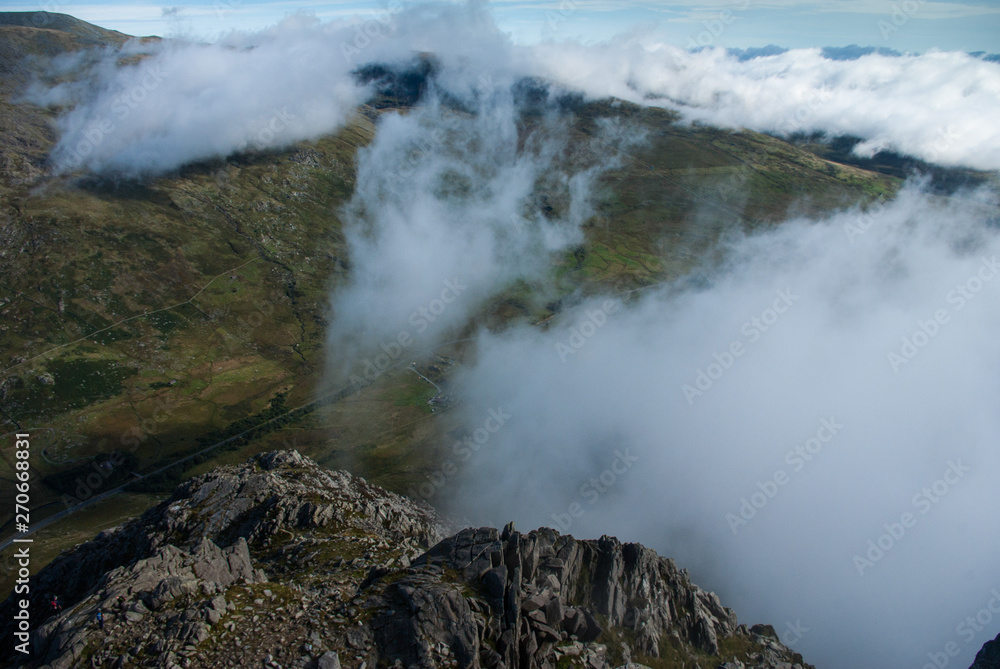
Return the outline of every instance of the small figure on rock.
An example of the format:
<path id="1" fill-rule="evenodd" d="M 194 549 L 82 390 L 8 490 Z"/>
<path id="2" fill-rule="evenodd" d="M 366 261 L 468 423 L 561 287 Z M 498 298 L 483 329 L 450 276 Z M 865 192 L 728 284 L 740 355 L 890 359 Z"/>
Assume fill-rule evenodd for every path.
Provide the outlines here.
<path id="1" fill-rule="evenodd" d="M 123 620 L 125 620 L 126 606 L 126 601 L 123 595 L 119 595 L 115 601 L 115 607 L 118 613 L 119 617 Z"/>
<path id="2" fill-rule="evenodd" d="M 50 602 L 51 610 L 54 612 L 58 612 L 62 610 L 62 607 L 58 599 L 58 595 L 53 595 Z"/>
<path id="3" fill-rule="evenodd" d="M 100 630 L 104 630 L 104 615 L 102 609 L 98 609 L 96 613 L 96 620 L 99 626 Z"/>

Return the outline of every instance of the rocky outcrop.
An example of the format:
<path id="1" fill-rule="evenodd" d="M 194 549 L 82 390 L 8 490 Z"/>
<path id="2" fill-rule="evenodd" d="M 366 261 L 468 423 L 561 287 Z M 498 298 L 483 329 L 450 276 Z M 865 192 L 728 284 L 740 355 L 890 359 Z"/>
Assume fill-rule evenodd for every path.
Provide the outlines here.
<path id="1" fill-rule="evenodd" d="M 457 532 L 428 506 L 387 492 L 344 472 L 329 472 L 294 451 L 262 454 L 242 466 L 221 468 L 182 485 L 169 500 L 136 519 L 68 552 L 40 572 L 36 580 L 63 597 L 67 610 L 43 620 L 33 635 L 32 667 L 225 667 L 248 666 L 312 668 L 430 667 L 548 669 L 573 666 L 601 669 L 629 665 L 746 668 L 805 667 L 801 658 L 782 645 L 769 626 L 743 627 L 717 597 L 691 583 L 686 572 L 649 549 L 608 537 L 584 542 L 546 528 L 523 534 L 512 528 L 469 528 Z"/>
<path id="2" fill-rule="evenodd" d="M 293 450 L 264 454 L 240 466 L 220 468 L 182 484 L 167 501 L 117 528 L 100 533 L 96 538 L 62 554 L 35 577 L 33 619 L 46 615 L 49 595 L 56 594 L 69 605 L 84 597 L 101 574 L 152 556 L 164 546 L 191 547 L 206 538 L 224 548 L 243 538 L 249 543 L 268 543 L 292 530 L 332 526 L 353 528 L 360 532 L 374 532 L 387 541 L 402 541 L 415 555 L 453 529 L 429 506 L 383 490 L 347 473 L 325 470 Z"/>
<path id="3" fill-rule="evenodd" d="M 971 665 L 970 669 L 1000 669 L 1000 634 L 995 639 L 986 642 L 982 648 L 977 654 L 973 664 Z"/>
<path id="4" fill-rule="evenodd" d="M 165 628 L 164 638 L 202 641 L 208 634 L 207 627 L 218 622 L 227 605 L 223 592 L 236 582 L 247 584 L 265 582 L 266 578 L 262 570 L 253 568 L 246 540 L 240 539 L 232 547 L 223 549 L 205 538 L 199 543 L 186 551 L 169 545 L 157 551 L 155 555 L 126 567 L 120 567 L 103 576 L 97 584 L 97 591 L 76 605 L 66 614 L 50 620 L 36 631 L 33 648 L 35 655 L 54 669 L 68 669 L 79 665 L 91 634 L 89 629 L 99 611 L 133 625 L 137 624 L 182 596 L 210 597 L 193 615 L 159 617 Z"/>
<path id="5" fill-rule="evenodd" d="M 53 594 L 58 595 L 67 609 L 93 595 L 103 576 L 158 555 L 167 547 L 189 550 L 207 541 L 225 549 L 241 542 L 260 548 L 295 538 L 301 543 L 306 540 L 295 532 L 330 529 L 324 535 L 352 532 L 361 536 L 377 536 L 380 542 L 397 544 L 399 557 L 414 557 L 453 529 L 430 506 L 383 490 L 345 472 L 328 471 L 294 451 L 280 451 L 261 455 L 242 465 L 220 468 L 182 484 L 167 501 L 116 528 L 102 532 L 92 540 L 65 552 L 33 577 L 31 619 L 41 621 L 51 614 L 48 603 Z M 12 600 L 7 600 L 0 608 L 5 634 L 12 638 Z"/>
<path id="6" fill-rule="evenodd" d="M 547 528 L 521 534 L 509 526 L 501 533 L 494 528 L 466 529 L 436 545 L 409 568 L 377 577 L 391 582 L 383 588 L 370 587 L 366 607 L 379 612 L 372 621 L 371 661 L 391 665 L 398 661 L 405 666 L 518 667 L 525 669 L 551 667 L 570 657 L 592 667 L 612 666 L 638 657 L 671 661 L 720 656 L 720 641 L 734 648 L 748 642 L 762 647 L 745 657 L 752 664 L 732 666 L 791 667 L 797 658 L 774 639 L 754 641 L 759 635 L 738 624 L 732 610 L 723 607 L 716 596 L 693 585 L 685 572 L 647 548 L 608 537 L 593 541 L 580 541 Z"/>

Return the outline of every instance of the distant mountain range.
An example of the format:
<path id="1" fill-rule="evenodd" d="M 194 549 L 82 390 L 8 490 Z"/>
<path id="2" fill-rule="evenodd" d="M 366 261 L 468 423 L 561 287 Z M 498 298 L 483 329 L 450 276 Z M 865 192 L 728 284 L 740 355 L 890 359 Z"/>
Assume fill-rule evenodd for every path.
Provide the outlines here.
<path id="1" fill-rule="evenodd" d="M 855 60 L 864 56 L 875 54 L 884 56 L 897 57 L 903 56 L 905 53 L 886 47 L 861 46 L 853 44 L 848 46 L 838 47 L 822 47 L 821 52 L 824 57 L 831 60 Z M 770 44 L 763 47 L 752 47 L 744 49 L 736 48 L 727 48 L 727 52 L 743 61 L 786 53 L 789 49 L 776 45 Z M 979 52 L 969 52 L 969 55 L 991 62 L 1000 62 L 1000 54 Z"/>

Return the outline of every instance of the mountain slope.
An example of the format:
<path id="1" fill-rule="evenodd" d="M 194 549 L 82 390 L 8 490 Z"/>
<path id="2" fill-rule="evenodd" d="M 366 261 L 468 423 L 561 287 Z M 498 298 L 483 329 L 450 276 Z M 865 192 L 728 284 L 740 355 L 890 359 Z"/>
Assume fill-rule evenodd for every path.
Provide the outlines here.
<path id="1" fill-rule="evenodd" d="M 66 14 L 39 11 L 35 12 L 0 12 L 0 26 L 14 26 L 61 32 L 71 36 L 79 47 L 102 46 L 113 44 L 119 46 L 131 37 L 120 32 L 99 27 Z"/>
<path id="2" fill-rule="evenodd" d="M 325 348 L 330 294 L 351 274 L 340 215 L 356 186 L 356 152 L 373 139 L 382 115 L 408 112 L 434 72 L 416 55 L 410 71 L 382 82 L 382 92 L 337 134 L 272 152 L 249 152 L 191 166 L 147 182 L 53 176 L 45 159 L 57 139 L 53 121 L 61 109 L 35 107 L 16 96 L 30 80 L 49 71 L 52 57 L 89 47 L 114 48 L 125 37 L 60 18 L 39 29 L 34 14 L 3 18 L 6 72 L 0 102 L 16 130 L 0 142 L 6 182 L 0 186 L 0 350 L 0 415 L 6 430 L 35 427 L 38 519 L 132 481 L 130 502 L 148 505 L 144 492 L 163 495 L 180 481 L 219 462 L 237 462 L 252 453 L 291 444 L 328 465 L 353 469 L 395 490 L 409 490 L 437 468 L 443 426 L 426 383 L 406 369 L 390 369 L 368 386 L 327 397 L 322 373 L 339 352 Z M 483 306 L 468 332 L 485 325 L 498 330 L 516 322 L 545 323 L 580 295 L 598 291 L 625 292 L 682 277 L 698 265 L 717 238 L 729 230 L 772 225 L 790 211 L 821 211 L 894 192 L 897 179 L 821 159 L 782 140 L 751 132 L 738 133 L 682 124 L 669 112 L 610 101 L 588 103 L 569 96 L 562 111 L 572 115 L 575 141 L 568 159 L 590 166 L 607 158 L 589 149 L 599 119 L 610 119 L 646 138 L 601 179 L 583 244 L 553 261 L 551 272 L 557 294 L 538 297 L 531 286 L 514 285 Z M 420 372 L 440 386 L 465 353 L 462 344 L 415 355 Z M 90 486 L 87 477 L 113 459 L 125 462 Z M 526 103 L 521 132 L 531 132 L 540 114 Z M 49 534 L 52 546 L 72 545 L 80 535 Z M 9 460 L 0 464 L 0 480 L 13 481 Z M 115 522 L 112 510 L 91 529 Z"/>
<path id="3" fill-rule="evenodd" d="M 47 154 L 56 136 L 50 125 L 54 113 L 13 102 L 33 78 L 52 80 L 48 65 L 54 57 L 88 50 L 122 46 L 130 37 L 121 33 L 100 28 L 68 15 L 45 12 L 0 12 L 0 127 L 5 132 L 0 147 L 0 192 L 9 187 L 33 183 L 44 174 Z"/>

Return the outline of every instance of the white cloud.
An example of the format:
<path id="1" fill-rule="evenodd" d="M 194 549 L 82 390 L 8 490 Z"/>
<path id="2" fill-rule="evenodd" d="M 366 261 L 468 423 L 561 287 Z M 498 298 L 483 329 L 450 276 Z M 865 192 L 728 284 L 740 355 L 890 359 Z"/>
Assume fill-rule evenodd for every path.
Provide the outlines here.
<path id="1" fill-rule="evenodd" d="M 968 201 L 941 201 L 912 187 L 867 220 L 850 210 L 819 221 L 791 220 L 773 231 L 731 241 L 723 265 L 708 270 L 700 288 L 662 290 L 605 317 L 591 316 L 606 298 L 599 297 L 560 318 L 544 332 L 529 328 L 480 338 L 476 364 L 457 380 L 468 426 L 476 426 L 487 407 L 500 407 L 511 417 L 478 453 L 459 464 L 463 479 L 451 489 L 455 508 L 477 520 L 560 527 L 582 538 L 614 533 L 652 546 L 692 569 L 695 582 L 718 591 L 745 621 L 783 624 L 799 620 L 811 630 L 796 647 L 811 662 L 830 668 L 920 666 L 953 638 L 963 647 L 955 666 L 967 666 L 981 644 L 996 634 L 999 618 L 971 644 L 954 638 L 955 626 L 985 603 L 995 578 L 1000 541 L 981 529 L 1000 522 L 1000 455 L 997 450 L 1000 351 L 993 340 L 1000 323 L 1000 238 L 991 222 L 998 201 L 988 193 L 971 194 Z M 856 560 L 908 511 L 916 521 L 860 575 Z M 951 465 L 960 466 L 938 502 L 921 496 Z M 605 479 L 619 452 L 636 461 Z M 739 520 L 744 498 L 760 506 L 744 523 Z M 894 372 L 890 351 L 906 358 Z M 902 338 L 917 342 L 911 355 Z"/>
<path id="2" fill-rule="evenodd" d="M 994 121 L 992 112 L 1000 106 L 1000 65 L 955 52 L 934 52 L 923 55 L 894 57 L 874 54 L 847 61 L 826 60 L 819 49 L 796 49 L 779 55 L 740 61 L 720 48 L 693 53 L 640 36 L 589 47 L 567 43 L 541 45 L 532 49 L 537 72 L 598 97 L 612 95 L 644 104 L 655 104 L 680 109 L 688 119 L 718 125 L 784 134 L 807 132 L 858 136 L 868 141 L 861 149 L 886 148 L 946 166 L 964 166 L 987 170 L 1000 169 L 1000 129 Z"/>
<path id="3" fill-rule="evenodd" d="M 992 113 L 1000 104 L 1000 65 L 950 51 L 895 57 L 874 54 L 847 61 L 828 60 L 815 48 L 741 61 L 719 49 L 694 53 L 657 41 L 646 31 L 635 31 L 610 42 L 589 46 L 568 42 L 516 47 L 497 27 L 484 6 L 417 5 L 402 11 L 390 10 L 360 22 L 323 23 L 300 14 L 260 33 L 232 33 L 214 45 L 172 42 L 127 48 L 151 52 L 139 65 L 118 68 L 111 53 L 82 85 L 31 93 L 36 102 L 79 99 L 77 106 L 60 117 L 61 140 L 53 156 L 60 165 L 136 175 L 157 173 L 191 161 L 229 153 L 249 144 L 268 149 L 335 131 L 367 95 L 349 75 L 355 64 L 383 60 L 399 62 L 420 51 L 433 51 L 457 78 L 463 70 L 469 87 L 481 76 L 539 75 L 597 97 L 616 96 L 637 102 L 679 108 L 689 120 L 784 134 L 800 131 L 859 136 L 859 153 L 890 149 L 942 165 L 1000 169 L 1000 132 Z"/>
<path id="4" fill-rule="evenodd" d="M 219 43 L 209 45 L 169 42 L 128 46 L 125 53 L 148 53 L 137 65 L 118 67 L 114 53 L 102 61 L 82 85 L 67 85 L 48 93 L 35 92 L 29 96 L 40 102 L 79 99 L 79 104 L 59 118 L 61 139 L 52 156 L 56 165 L 69 172 L 81 166 L 93 172 L 114 172 L 132 176 L 158 173 L 200 159 L 226 155 L 243 148 L 269 149 L 335 131 L 365 98 L 367 93 L 353 82 L 348 74 L 352 66 L 339 47 L 355 38 L 349 28 L 324 26 L 304 16 L 285 20 L 281 27 L 252 37 L 236 34 Z"/>
<path id="5" fill-rule="evenodd" d="M 580 12 L 613 12 L 639 9 L 665 13 L 695 15 L 702 13 L 752 9 L 756 10 L 795 11 L 806 13 L 837 13 L 891 15 L 894 10 L 894 0 L 768 0 L 707 0 L 702 2 L 680 1 L 634 1 L 626 5 L 606 0 L 551 0 L 547 2 L 533 2 L 529 0 L 495 0 L 492 4 L 496 9 L 553 11 L 568 7 Z M 959 18 L 1000 13 L 1000 9 L 984 4 L 952 2 L 942 2 L 930 0 L 912 0 L 920 6 L 917 15 L 924 18 Z"/>
<path id="6" fill-rule="evenodd" d="M 818 12 L 868 14 L 890 16 L 902 3 L 891 0 L 880 0 L 875 2 L 865 0 L 750 0 L 750 6 L 759 9 L 814 11 Z M 913 0 L 918 10 L 907 12 L 915 18 L 935 19 L 962 18 L 1000 13 L 1000 9 L 984 4 L 952 2 L 936 2 L 932 0 Z M 722 3 L 718 3 L 718 9 L 732 9 L 732 4 L 726 8 Z M 907 9 L 914 5 L 907 4 Z"/>
<path id="7" fill-rule="evenodd" d="M 546 293 L 542 283 L 548 273 L 553 254 L 584 240 L 580 227 L 591 215 L 590 194 L 594 177 L 617 163 L 607 146 L 637 141 L 635 137 L 623 138 L 612 123 L 603 127 L 600 165 L 577 164 L 569 169 L 564 162 L 571 153 L 567 119 L 554 114 L 527 132 L 519 128 L 520 112 L 511 94 L 512 78 L 471 79 L 467 68 L 442 71 L 436 84 L 464 100 L 475 112 L 472 116 L 443 109 L 436 93 L 423 105 L 405 114 L 390 113 L 382 118 L 374 143 L 358 152 L 358 181 L 352 200 L 341 212 L 352 271 L 332 297 L 333 322 L 328 333 L 330 349 L 337 351 L 334 379 L 357 374 L 370 377 L 401 361 L 392 342 L 403 343 L 407 357 L 458 332 L 489 298 L 520 280 L 532 281 L 537 301 Z M 553 209 L 546 211 L 538 197 L 542 183 Z M 371 357 L 389 349 L 396 351 L 380 362 Z"/>

